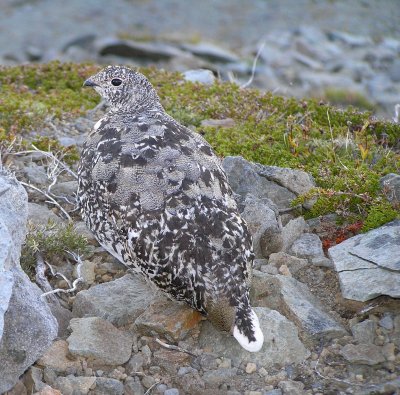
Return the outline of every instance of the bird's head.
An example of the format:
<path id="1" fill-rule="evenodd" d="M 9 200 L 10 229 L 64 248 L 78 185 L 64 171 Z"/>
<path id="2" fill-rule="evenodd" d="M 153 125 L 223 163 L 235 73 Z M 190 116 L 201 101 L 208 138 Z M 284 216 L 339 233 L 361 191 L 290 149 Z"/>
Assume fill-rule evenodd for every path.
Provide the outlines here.
<path id="1" fill-rule="evenodd" d="M 99 95 L 109 103 L 111 108 L 120 109 L 136 109 L 157 107 L 161 106 L 158 96 L 153 87 L 144 75 L 127 67 L 121 66 L 109 66 L 87 79 L 82 86 L 87 87 L 93 87 Z"/>

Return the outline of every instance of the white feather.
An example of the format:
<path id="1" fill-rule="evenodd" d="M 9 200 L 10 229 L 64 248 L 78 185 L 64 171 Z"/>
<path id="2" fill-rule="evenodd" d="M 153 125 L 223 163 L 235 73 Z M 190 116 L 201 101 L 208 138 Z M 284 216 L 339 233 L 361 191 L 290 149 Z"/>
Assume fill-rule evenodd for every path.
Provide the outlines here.
<path id="1" fill-rule="evenodd" d="M 264 336 L 260 326 L 258 318 L 254 311 L 252 309 L 251 316 L 251 320 L 254 332 L 255 340 L 250 342 L 248 338 L 241 332 L 240 332 L 239 328 L 235 325 L 233 331 L 233 335 L 239 343 L 243 348 L 250 352 L 256 352 L 260 351 L 263 345 L 264 340 Z"/>

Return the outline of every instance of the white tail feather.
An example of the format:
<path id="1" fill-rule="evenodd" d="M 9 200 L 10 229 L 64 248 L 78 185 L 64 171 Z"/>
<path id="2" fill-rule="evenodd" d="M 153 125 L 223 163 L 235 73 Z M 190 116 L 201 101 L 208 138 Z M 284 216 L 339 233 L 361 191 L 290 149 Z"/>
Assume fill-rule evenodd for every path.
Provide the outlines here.
<path id="1" fill-rule="evenodd" d="M 256 352 L 260 351 L 263 345 L 264 340 L 264 336 L 260 326 L 258 318 L 254 311 L 252 309 L 251 314 L 251 321 L 253 326 L 255 341 L 250 341 L 239 329 L 235 324 L 233 331 L 233 335 L 239 343 L 243 348 L 250 352 Z"/>

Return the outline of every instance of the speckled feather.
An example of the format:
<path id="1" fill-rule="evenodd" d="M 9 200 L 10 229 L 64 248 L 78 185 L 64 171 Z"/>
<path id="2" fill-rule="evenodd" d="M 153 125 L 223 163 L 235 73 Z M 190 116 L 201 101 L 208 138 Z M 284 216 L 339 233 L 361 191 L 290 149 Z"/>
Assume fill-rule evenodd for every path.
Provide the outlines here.
<path id="1" fill-rule="evenodd" d="M 85 84 L 92 86 L 111 103 L 109 112 L 98 122 L 88 137 L 83 149 L 79 169 L 79 184 L 78 197 L 83 218 L 102 246 L 127 266 L 142 274 L 162 290 L 177 299 L 184 301 L 210 319 L 216 326 L 232 333 L 234 324 L 250 341 L 255 341 L 249 299 L 249 282 L 253 258 L 251 237 L 245 223 L 240 216 L 225 174 L 217 157 L 210 146 L 201 136 L 178 123 L 164 111 L 153 88 L 144 76 L 124 67 L 112 66 L 90 78 Z M 109 82 L 115 79 L 122 81 L 116 88 Z"/>

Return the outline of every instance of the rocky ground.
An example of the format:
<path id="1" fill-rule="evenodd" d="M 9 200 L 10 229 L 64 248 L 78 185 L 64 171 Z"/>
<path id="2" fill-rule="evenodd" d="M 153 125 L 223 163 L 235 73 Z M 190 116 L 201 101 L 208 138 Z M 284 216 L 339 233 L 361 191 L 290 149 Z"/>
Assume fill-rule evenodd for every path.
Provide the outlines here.
<path id="1" fill-rule="evenodd" d="M 40 227 L 49 220 L 53 225 L 45 231 L 48 236 L 67 221 L 61 206 L 72 219 L 76 231 L 87 239 L 90 247 L 82 257 L 70 250 L 67 260 L 54 257 L 46 263 L 40 262 L 40 254 L 36 256 L 36 282 L 41 289 L 31 283 L 19 268 L 17 253 L 5 259 L 5 275 L 0 278 L 8 286 L 0 288 L 3 297 L 0 312 L 6 311 L 0 351 L 1 392 L 13 387 L 6 395 L 36 393 L 43 394 L 244 394 L 248 395 L 337 394 L 394 394 L 400 390 L 400 306 L 397 299 L 400 295 L 398 240 L 400 223 L 395 221 L 379 230 L 351 238 L 325 252 L 320 239 L 337 228 L 334 215 L 306 221 L 289 205 L 293 198 L 315 186 L 312 177 L 303 171 L 251 164 L 240 157 L 225 157 L 223 164 L 243 214 L 253 235 L 256 256 L 252 295 L 266 340 L 261 352 L 252 354 L 241 349 L 233 338 L 216 330 L 188 307 L 165 298 L 139 278 L 134 276 L 100 247 L 81 221 L 74 207 L 74 195 L 77 185 L 74 169 L 65 168 L 51 154 L 40 152 L 23 152 L 6 158 L 6 164 L 20 180 L 36 187 L 27 188 L 29 204 L 22 189 L 2 172 L 1 183 L 0 228 L 6 248 L 17 252 L 23 240 L 26 216 L 30 227 Z M 83 139 L 103 110 L 101 106 L 73 122 L 61 122 L 43 130 L 65 144 L 76 142 L 81 148 Z M 41 298 L 31 312 L 24 304 L 36 295 L 56 289 L 60 291 Z M 398 179 L 394 175 L 393 198 L 399 198 Z M 52 197 L 59 205 L 48 204 Z M 308 201 L 303 204 L 310 207 L 314 202 Z"/>
<path id="2" fill-rule="evenodd" d="M 362 235 L 357 225 L 339 227 L 336 214 L 304 220 L 302 208 L 290 206 L 294 198 L 316 186 L 312 177 L 304 171 L 253 164 L 240 157 L 226 156 L 223 164 L 243 215 L 253 235 L 256 254 L 252 298 L 267 341 L 259 354 L 245 353 L 230 336 L 220 333 L 190 308 L 168 299 L 130 272 L 101 248 L 80 219 L 75 207 L 76 163 L 68 164 L 60 154 L 24 149 L 19 152 L 7 145 L 1 147 L 1 161 L 25 186 L 18 185 L 8 173 L 0 170 L 0 394 L 165 394 L 295 395 L 300 394 L 400 394 L 400 296 L 399 219 Z M 376 113 L 392 119 L 400 91 L 400 32 L 398 23 L 400 10 L 396 1 L 324 2 L 308 1 L 255 1 L 250 8 L 244 0 L 199 2 L 195 8 L 188 2 L 115 0 L 111 10 L 108 1 L 66 2 L 5 0 L 0 6 L 0 65 L 48 61 L 54 59 L 155 66 L 184 72 L 186 79 L 212 85 L 216 75 L 243 85 L 251 78 L 254 57 L 260 52 L 251 85 L 287 95 L 316 95 L 332 102 L 373 109 Z M 36 132 L 55 139 L 64 147 L 75 145 L 80 151 L 86 134 L 105 109 L 101 106 L 72 121 L 49 116 Z M 395 208 L 400 204 L 400 175 L 391 173 L 380 179 L 380 186 Z M 202 126 L 230 127 L 234 120 L 225 117 L 200 121 Z M 27 101 L 28 113 L 20 113 L 25 123 L 32 104 Z M 381 143 L 395 152 L 395 140 L 390 148 L 382 135 Z M 304 210 L 313 206 L 314 200 L 303 202 Z M 41 112 L 40 105 L 32 110 L 32 118 Z M 27 230 L 29 235 L 22 249 L 21 268 L 19 257 Z M 369 126 L 371 119 L 360 127 L 360 134 Z M 25 85 L 20 93 L 35 91 Z"/>
<path id="3" fill-rule="evenodd" d="M 81 2 L 77 0 L 62 3 L 48 0 L 32 1 L 9 0 L 2 2 L 0 16 L 0 64 L 17 64 L 25 62 L 45 62 L 56 59 L 67 61 L 94 61 L 98 63 L 126 63 L 134 65 L 154 65 L 171 70 L 185 71 L 189 69 L 206 68 L 225 79 L 245 84 L 251 79 L 254 58 L 259 54 L 252 85 L 288 96 L 324 98 L 335 104 L 350 105 L 369 110 L 390 119 L 395 116 L 395 105 L 399 103 L 400 85 L 400 34 L 398 24 L 400 9 L 396 0 L 351 2 L 331 1 L 316 2 L 311 0 L 293 1 L 253 1 L 250 6 L 245 0 L 225 1 L 205 1 L 194 6 L 190 2 L 150 1 L 135 2 L 123 0 L 114 1 L 111 10 L 106 0 Z"/>

